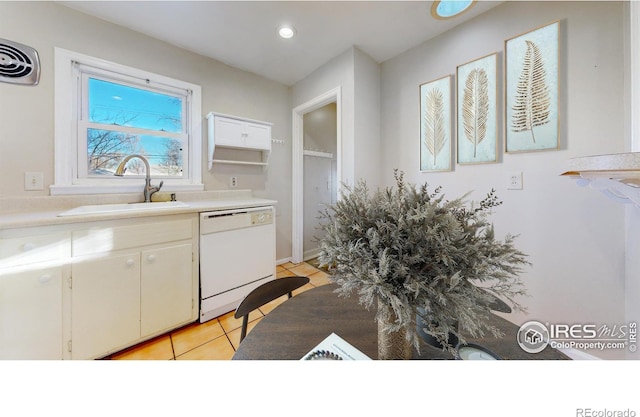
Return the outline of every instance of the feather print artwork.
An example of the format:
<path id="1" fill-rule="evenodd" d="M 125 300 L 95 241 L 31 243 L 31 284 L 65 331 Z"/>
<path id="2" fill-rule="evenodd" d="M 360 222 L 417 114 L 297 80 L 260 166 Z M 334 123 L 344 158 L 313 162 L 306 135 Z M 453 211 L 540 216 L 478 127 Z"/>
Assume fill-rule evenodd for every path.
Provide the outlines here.
<path id="1" fill-rule="evenodd" d="M 465 84 L 462 109 L 463 113 L 463 122 L 465 137 L 473 144 L 474 150 L 474 159 L 477 155 L 477 146 L 485 139 L 487 131 L 487 123 L 489 111 L 489 103 L 488 80 L 487 74 L 485 70 L 476 68 L 471 71 L 467 77 Z"/>
<path id="2" fill-rule="evenodd" d="M 534 127 L 541 126 L 549 122 L 551 100 L 549 90 L 546 79 L 546 72 L 542 55 L 537 45 L 533 42 L 526 40 L 526 52 L 524 58 L 522 71 L 517 84 L 515 102 L 512 108 L 513 112 L 511 123 L 512 131 L 517 132 L 531 131 L 532 141 L 536 142 L 534 131 Z"/>
<path id="3" fill-rule="evenodd" d="M 445 116 L 444 113 L 444 100 L 442 92 L 438 88 L 434 88 L 427 92 L 425 99 L 425 105 L 424 124 L 425 128 L 424 137 L 424 142 L 426 147 L 433 157 L 433 163 L 436 164 L 436 160 L 438 155 L 445 146 L 446 142 Z"/>

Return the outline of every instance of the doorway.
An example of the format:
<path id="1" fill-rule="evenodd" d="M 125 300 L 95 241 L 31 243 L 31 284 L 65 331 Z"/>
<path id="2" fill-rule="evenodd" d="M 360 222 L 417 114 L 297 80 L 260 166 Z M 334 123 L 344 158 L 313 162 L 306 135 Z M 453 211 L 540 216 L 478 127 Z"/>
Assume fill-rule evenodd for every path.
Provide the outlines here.
<path id="1" fill-rule="evenodd" d="M 293 157 L 292 170 L 292 182 L 293 186 L 292 199 L 292 263 L 301 263 L 304 259 L 304 251 L 305 229 L 304 225 L 305 211 L 305 154 L 304 116 L 333 103 L 335 107 L 335 125 L 336 129 L 335 142 L 335 153 L 331 156 L 336 160 L 332 163 L 335 167 L 332 181 L 335 185 L 335 196 L 339 195 L 342 176 L 341 153 L 341 93 L 339 86 L 293 109 L 292 150 Z M 307 153 L 313 151 L 307 149 Z"/>
<path id="2" fill-rule="evenodd" d="M 319 227 L 318 214 L 325 210 L 327 206 L 335 204 L 337 200 L 337 167 L 336 158 L 337 148 L 336 103 L 333 102 L 303 115 L 303 254 L 303 262 L 316 257 L 319 253 L 318 239 L 323 237 Z"/>

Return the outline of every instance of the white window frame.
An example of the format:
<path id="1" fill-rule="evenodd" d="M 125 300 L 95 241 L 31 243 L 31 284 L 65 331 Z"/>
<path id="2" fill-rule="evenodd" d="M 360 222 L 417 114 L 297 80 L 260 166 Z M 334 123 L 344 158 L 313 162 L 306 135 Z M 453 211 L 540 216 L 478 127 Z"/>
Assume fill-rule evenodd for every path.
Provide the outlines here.
<path id="1" fill-rule="evenodd" d="M 78 66 L 86 66 L 103 75 L 110 75 L 116 82 L 131 79 L 144 80 L 163 89 L 172 90 L 186 90 L 192 92 L 187 100 L 187 111 L 185 115 L 188 138 L 183 157 L 183 178 L 161 178 L 164 182 L 163 190 L 172 191 L 201 191 L 205 189 L 202 183 L 202 129 L 201 90 L 200 86 L 171 78 L 56 47 L 54 52 L 55 58 L 55 84 L 54 88 L 55 112 L 55 175 L 54 184 L 50 188 L 50 195 L 118 193 L 141 193 L 145 181 L 138 176 L 105 178 L 91 178 L 86 175 L 86 154 L 86 143 L 81 147 L 78 131 L 85 122 L 81 120 L 81 73 Z M 160 178 L 152 175 L 152 179 Z"/>

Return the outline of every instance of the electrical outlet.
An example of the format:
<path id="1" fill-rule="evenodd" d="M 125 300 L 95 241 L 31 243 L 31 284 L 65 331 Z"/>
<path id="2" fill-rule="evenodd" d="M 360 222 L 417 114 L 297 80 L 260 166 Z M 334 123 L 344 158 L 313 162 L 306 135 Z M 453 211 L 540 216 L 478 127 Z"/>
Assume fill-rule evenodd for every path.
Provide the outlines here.
<path id="1" fill-rule="evenodd" d="M 230 186 L 234 188 L 237 187 L 238 183 L 238 178 L 236 176 L 232 176 L 230 179 Z"/>
<path id="2" fill-rule="evenodd" d="M 522 172 L 508 172 L 507 175 L 507 189 L 510 190 L 522 190 L 523 188 L 523 177 Z"/>
<path id="3" fill-rule="evenodd" d="M 24 189 L 27 191 L 40 190 L 44 190 L 43 181 L 43 172 L 25 172 L 24 183 Z"/>

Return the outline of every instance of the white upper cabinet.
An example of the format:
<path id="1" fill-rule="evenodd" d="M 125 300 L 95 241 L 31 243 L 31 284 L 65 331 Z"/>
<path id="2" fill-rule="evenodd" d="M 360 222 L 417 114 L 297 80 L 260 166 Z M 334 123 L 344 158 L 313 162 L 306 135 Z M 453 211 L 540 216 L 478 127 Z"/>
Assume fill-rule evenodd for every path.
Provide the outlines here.
<path id="1" fill-rule="evenodd" d="M 268 157 L 271 150 L 271 123 L 215 113 L 207 113 L 208 129 L 208 165 L 210 170 L 214 163 L 218 163 L 267 166 L 268 162 Z M 262 154 L 260 161 L 254 161 L 242 159 L 214 159 L 216 148 L 226 148 L 258 151 Z"/>

